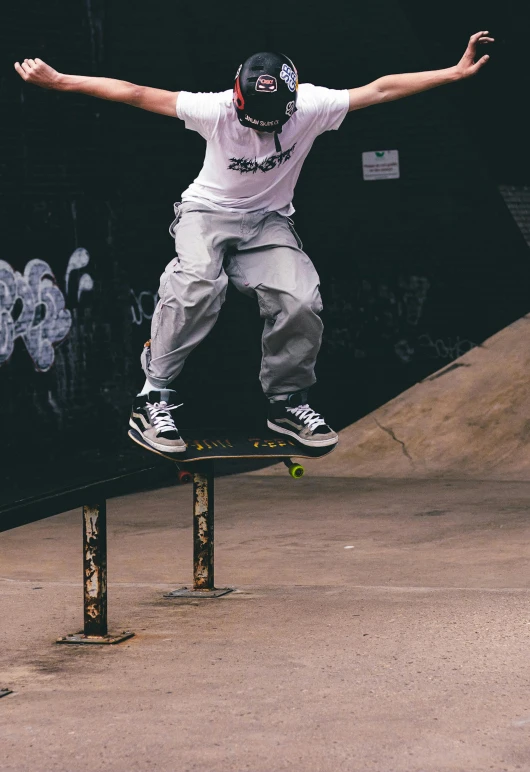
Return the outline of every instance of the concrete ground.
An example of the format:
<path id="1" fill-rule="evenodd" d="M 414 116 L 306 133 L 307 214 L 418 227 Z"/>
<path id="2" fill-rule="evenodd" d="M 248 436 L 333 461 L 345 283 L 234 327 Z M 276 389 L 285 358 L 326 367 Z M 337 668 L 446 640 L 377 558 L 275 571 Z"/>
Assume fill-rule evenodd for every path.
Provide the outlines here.
<path id="1" fill-rule="evenodd" d="M 187 772 L 278 772 L 285 769 L 300 772 L 469 772 L 530 770 L 530 659 L 529 482 L 330 478 L 311 476 L 295 482 L 284 473 L 280 476 L 241 475 L 217 480 L 216 585 L 237 587 L 237 592 L 216 600 L 163 600 L 162 593 L 191 581 L 191 490 L 176 487 L 109 501 L 109 621 L 111 630 L 133 629 L 136 637 L 116 647 L 57 646 L 53 639 L 81 628 L 81 518 L 78 510 L 5 533 L 0 537 L 0 687 L 11 687 L 15 693 L 0 700 L 0 768 L 3 772 L 142 771 Z"/>

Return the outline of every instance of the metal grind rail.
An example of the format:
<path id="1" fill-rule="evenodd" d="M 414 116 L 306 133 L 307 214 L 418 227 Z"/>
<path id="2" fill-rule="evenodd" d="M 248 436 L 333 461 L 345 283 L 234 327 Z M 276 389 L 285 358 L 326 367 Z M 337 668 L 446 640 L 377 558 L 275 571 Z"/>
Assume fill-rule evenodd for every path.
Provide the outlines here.
<path id="1" fill-rule="evenodd" d="M 44 496 L 16 502 L 9 506 L 0 508 L 0 532 L 55 515 L 82 506 L 83 576 L 83 630 L 57 638 L 57 644 L 91 645 L 115 644 L 132 637 L 134 633 L 130 630 L 109 633 L 107 617 L 107 532 L 106 505 L 107 497 L 130 492 L 131 482 L 138 484 L 139 472 L 151 472 L 160 467 L 150 467 L 73 489 L 56 491 Z M 214 579 L 214 460 L 203 460 L 194 465 L 187 479 L 193 479 L 193 586 L 180 588 L 164 596 L 168 598 L 192 597 L 197 598 L 216 598 L 230 593 L 233 588 L 215 588 Z M 0 688 L 0 698 L 12 692 L 7 688 Z"/>
<path id="2" fill-rule="evenodd" d="M 56 491 L 45 496 L 19 501 L 9 506 L 0 508 L 0 532 L 48 517 L 82 506 L 83 574 L 83 630 L 57 639 L 57 644 L 84 645 L 110 645 L 119 643 L 134 636 L 134 632 L 128 630 L 109 634 L 107 618 L 107 536 L 106 503 L 107 496 L 124 494 L 130 492 L 132 482 L 138 484 L 138 472 L 151 472 L 158 467 L 151 467 L 92 484 L 69 490 Z M 193 479 L 193 587 L 177 589 L 163 597 L 169 598 L 191 597 L 198 598 L 216 598 L 230 593 L 233 588 L 214 588 L 214 460 L 206 460 L 198 463 L 186 478 L 178 477 L 180 481 Z M 0 686 L 0 698 L 14 693 L 7 687 Z"/>
<path id="3" fill-rule="evenodd" d="M 54 491 L 43 496 L 17 501 L 0 508 L 0 532 L 77 508 L 82 506 L 83 578 L 83 630 L 57 638 L 57 644 L 84 645 L 110 645 L 125 641 L 135 635 L 129 630 L 109 633 L 107 618 L 107 539 L 106 502 L 108 497 L 122 495 L 138 488 L 142 473 L 152 473 L 163 468 L 158 465 L 140 469 L 76 488 Z M 217 598 L 232 592 L 233 588 L 216 588 L 214 581 L 214 459 L 199 459 L 184 476 L 177 465 L 178 479 L 181 483 L 193 480 L 193 586 L 180 588 L 166 594 L 164 598 Z M 0 686 L 0 698 L 13 692 L 7 687 Z M 282 459 L 291 472 L 293 467 L 291 459 Z"/>
<path id="4" fill-rule="evenodd" d="M 214 578 L 214 460 L 232 459 L 281 460 L 295 480 L 303 475 L 304 470 L 300 463 L 293 463 L 292 457 L 307 458 L 319 458 L 333 451 L 334 446 L 311 449 L 299 446 L 290 439 L 268 434 L 251 436 L 246 432 L 220 428 L 197 431 L 195 436 L 219 439 L 191 439 L 189 443 L 190 453 L 196 457 L 177 458 L 145 446 L 141 436 L 134 429 L 129 429 L 129 438 L 150 452 L 171 461 L 180 483 L 193 481 L 193 584 L 175 590 L 165 595 L 167 599 L 188 598 L 217 598 L 232 592 L 233 588 L 216 588 Z M 159 472 L 169 467 L 162 461 L 160 465 L 145 467 L 87 485 L 78 485 L 70 489 L 53 491 L 36 497 L 12 502 L 0 507 L 0 531 L 5 530 L 61 513 L 82 506 L 84 576 L 83 630 L 59 638 L 57 642 L 63 644 L 115 644 L 133 636 L 132 631 L 109 632 L 107 618 L 107 556 L 106 505 L 107 497 L 121 495 L 139 487 L 141 473 Z M 7 692 L 0 688 L 0 697 Z"/>
<path id="5" fill-rule="evenodd" d="M 106 499 L 83 504 L 84 604 L 84 631 L 59 638 L 57 644 L 116 644 L 134 636 L 132 630 L 112 634 L 108 632 L 107 621 L 107 554 Z M 194 584 L 192 588 L 185 587 L 166 594 L 166 598 L 192 597 L 213 598 L 228 594 L 233 588 L 216 588 L 214 584 L 214 461 L 199 462 L 192 472 L 193 486 L 193 569 Z"/>

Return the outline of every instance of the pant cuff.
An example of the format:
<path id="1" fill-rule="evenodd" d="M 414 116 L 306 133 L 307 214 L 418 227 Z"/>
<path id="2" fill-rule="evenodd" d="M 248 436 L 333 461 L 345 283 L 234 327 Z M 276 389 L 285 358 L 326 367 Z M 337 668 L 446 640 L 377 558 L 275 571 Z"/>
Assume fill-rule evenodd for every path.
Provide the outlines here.
<path id="1" fill-rule="evenodd" d="M 149 346 L 144 346 L 140 359 L 142 368 L 147 379 L 155 386 L 160 389 L 170 388 L 170 385 L 175 378 L 160 378 L 153 375 L 149 368 L 150 366 L 151 354 Z"/>
<path id="2" fill-rule="evenodd" d="M 316 383 L 316 379 L 308 385 L 301 387 L 300 386 L 275 390 L 275 392 L 263 392 L 268 400 L 280 398 L 285 398 L 289 395 L 295 393 L 306 392 Z"/>

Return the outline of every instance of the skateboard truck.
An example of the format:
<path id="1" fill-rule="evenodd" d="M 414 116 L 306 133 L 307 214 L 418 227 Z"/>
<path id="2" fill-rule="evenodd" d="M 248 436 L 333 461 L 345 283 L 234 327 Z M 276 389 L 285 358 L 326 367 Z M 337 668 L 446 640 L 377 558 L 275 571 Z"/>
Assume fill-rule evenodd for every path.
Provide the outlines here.
<path id="1" fill-rule="evenodd" d="M 286 458 L 288 459 L 283 459 L 283 463 L 288 469 L 290 476 L 296 479 L 301 478 L 305 473 L 305 468 L 300 464 L 296 462 L 293 462 L 291 458 Z"/>
<path id="2" fill-rule="evenodd" d="M 193 475 L 190 470 L 186 470 L 181 468 L 178 464 L 176 464 L 177 468 L 177 477 L 178 483 L 182 485 L 185 484 L 189 484 L 193 479 Z"/>

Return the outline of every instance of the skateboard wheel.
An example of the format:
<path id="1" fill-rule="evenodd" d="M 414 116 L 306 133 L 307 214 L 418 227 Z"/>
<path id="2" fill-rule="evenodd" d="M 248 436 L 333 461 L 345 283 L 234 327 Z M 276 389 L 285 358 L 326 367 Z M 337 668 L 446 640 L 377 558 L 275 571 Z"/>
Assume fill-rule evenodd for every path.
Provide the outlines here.
<path id="1" fill-rule="evenodd" d="M 187 484 L 191 482 L 192 480 L 192 475 L 190 471 L 186 470 L 180 470 L 178 473 L 178 480 L 179 484 Z"/>
<path id="2" fill-rule="evenodd" d="M 295 479 L 299 479 L 304 475 L 305 471 L 304 467 L 296 462 L 289 467 L 289 475 Z"/>

